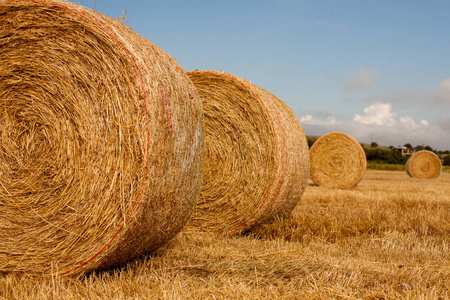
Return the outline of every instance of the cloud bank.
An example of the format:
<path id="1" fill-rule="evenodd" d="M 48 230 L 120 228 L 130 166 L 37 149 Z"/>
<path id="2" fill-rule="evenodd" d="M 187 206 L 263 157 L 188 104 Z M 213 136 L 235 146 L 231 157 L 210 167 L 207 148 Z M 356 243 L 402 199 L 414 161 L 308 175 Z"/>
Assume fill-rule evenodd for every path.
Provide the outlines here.
<path id="1" fill-rule="evenodd" d="M 356 114 L 351 121 L 338 121 L 332 113 L 327 116 L 316 116 L 309 114 L 300 117 L 300 121 L 305 131 L 306 135 L 322 135 L 328 132 L 337 131 L 343 132 L 349 134 L 361 143 L 367 143 L 376 142 L 380 145 L 387 146 L 399 146 L 409 143 L 413 145 L 430 145 L 433 149 L 444 150 L 450 150 L 450 118 L 442 118 L 437 124 L 432 125 L 426 120 L 414 120 L 410 115 L 400 115 L 400 113 L 393 111 L 392 104 L 384 102 L 376 102 L 365 108 L 361 114 Z"/>

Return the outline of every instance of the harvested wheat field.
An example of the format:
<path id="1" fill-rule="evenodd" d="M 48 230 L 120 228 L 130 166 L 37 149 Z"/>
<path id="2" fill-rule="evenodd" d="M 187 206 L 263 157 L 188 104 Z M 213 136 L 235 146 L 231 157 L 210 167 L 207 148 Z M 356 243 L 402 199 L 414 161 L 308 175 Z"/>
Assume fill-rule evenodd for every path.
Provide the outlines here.
<path id="1" fill-rule="evenodd" d="M 182 233 L 169 243 L 150 256 L 135 260 L 115 269 L 89 275 L 78 279 L 56 276 L 52 278 L 27 277 L 14 275 L 1 275 L 0 280 L 0 298 L 5 299 L 110 299 L 225 299 L 445 299 L 449 299 L 450 270 L 450 173 L 442 173 L 439 178 L 431 180 L 420 180 L 411 178 L 403 171 L 379 171 L 367 170 L 358 186 L 350 190 L 338 190 L 316 186 L 310 181 L 300 202 L 288 219 L 278 220 L 254 229 L 249 235 L 217 238 L 205 233 Z"/>

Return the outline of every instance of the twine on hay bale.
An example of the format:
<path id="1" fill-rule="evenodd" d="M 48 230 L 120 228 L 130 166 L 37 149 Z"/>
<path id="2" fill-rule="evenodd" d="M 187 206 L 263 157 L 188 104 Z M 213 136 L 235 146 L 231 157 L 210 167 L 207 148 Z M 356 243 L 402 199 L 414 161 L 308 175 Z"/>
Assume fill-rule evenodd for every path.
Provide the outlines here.
<path id="1" fill-rule="evenodd" d="M 247 231 L 257 224 L 262 223 L 277 215 L 281 216 L 289 214 L 301 197 L 307 181 L 309 168 L 309 158 L 306 137 L 298 120 L 287 105 L 270 93 L 237 76 L 217 71 L 198 70 L 188 72 L 198 91 L 203 104 L 205 115 L 205 167 L 201 194 L 194 213 L 188 224 L 189 228 L 229 235 Z"/>
<path id="2" fill-rule="evenodd" d="M 362 178 L 366 169 L 366 158 L 364 150 L 359 143 L 347 134 L 339 132 L 332 132 L 322 136 L 311 146 L 310 153 L 310 178 L 316 185 L 327 187 L 345 189 L 356 186 Z"/>
<path id="3" fill-rule="evenodd" d="M 430 151 L 426 150 L 422 150 L 417 152 L 411 156 L 408 160 L 406 164 L 406 171 L 409 176 L 414 178 L 421 179 L 432 179 L 436 178 L 440 175 L 442 168 L 441 160 L 436 154 Z"/>
<path id="4" fill-rule="evenodd" d="M 203 111 L 195 87 L 178 64 L 163 51 L 118 21 L 69 2 L 30 0 L 0 1 L 0 268 L 0 272 L 18 272 L 41 274 L 80 274 L 118 264 L 159 247 L 181 230 L 190 216 L 197 200 L 202 179 L 203 155 L 201 137 L 203 133 Z"/>

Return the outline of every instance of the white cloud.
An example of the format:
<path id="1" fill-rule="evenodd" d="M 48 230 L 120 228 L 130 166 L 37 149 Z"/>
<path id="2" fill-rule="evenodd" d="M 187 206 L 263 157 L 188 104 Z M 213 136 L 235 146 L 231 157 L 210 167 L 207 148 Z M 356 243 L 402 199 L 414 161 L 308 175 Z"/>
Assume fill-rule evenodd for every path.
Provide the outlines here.
<path id="1" fill-rule="evenodd" d="M 395 125 L 396 121 L 394 119 L 396 113 L 392 111 L 392 105 L 389 103 L 375 102 L 374 104 L 364 109 L 364 115 L 356 115 L 353 119 L 354 122 L 363 124 L 368 125 L 383 125 L 387 127 L 391 127 Z"/>
<path id="2" fill-rule="evenodd" d="M 426 120 L 422 120 L 418 123 L 417 124 L 411 116 L 406 116 L 404 117 L 400 117 L 398 124 L 398 126 L 400 129 L 402 128 L 406 130 L 410 130 L 412 129 L 416 130 L 418 129 L 422 129 L 426 128 L 430 126 L 428 121 Z"/>
<path id="3" fill-rule="evenodd" d="M 426 120 L 421 120 L 420 122 L 420 126 L 424 126 L 425 127 L 430 126 L 429 122 Z"/>
<path id="4" fill-rule="evenodd" d="M 328 114 L 325 119 L 325 120 L 316 119 L 310 114 L 306 114 L 300 118 L 300 122 L 303 124 L 303 123 L 313 125 L 332 125 L 336 123 L 336 119 L 334 115 L 335 114 Z"/>
<path id="5" fill-rule="evenodd" d="M 361 69 L 359 70 L 354 72 L 353 71 L 351 76 L 347 79 L 344 87 L 344 91 L 349 92 L 356 90 L 372 88 L 375 85 L 377 81 L 379 76 L 379 72 L 376 70 Z"/>
<path id="6" fill-rule="evenodd" d="M 442 80 L 438 87 L 436 88 L 435 93 L 435 98 L 436 102 L 444 104 L 450 105 L 450 78 L 449 78 Z"/>
<path id="7" fill-rule="evenodd" d="M 313 118 L 314 117 L 310 114 L 307 114 L 307 115 L 301 117 L 300 120 L 301 123 L 308 122 L 312 120 Z"/>

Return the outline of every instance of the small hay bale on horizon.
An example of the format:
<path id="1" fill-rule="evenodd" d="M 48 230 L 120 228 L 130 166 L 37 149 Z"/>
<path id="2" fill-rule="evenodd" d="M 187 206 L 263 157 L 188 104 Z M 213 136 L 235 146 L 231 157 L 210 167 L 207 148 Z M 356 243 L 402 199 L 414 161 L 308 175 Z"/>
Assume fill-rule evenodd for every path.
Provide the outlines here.
<path id="1" fill-rule="evenodd" d="M 437 178 L 440 174 L 442 170 L 442 164 L 440 158 L 434 153 L 430 151 L 426 150 L 422 150 L 413 154 L 408 160 L 406 164 L 406 171 L 409 176 L 413 178 L 422 179 L 433 179 Z"/>
<path id="2" fill-rule="evenodd" d="M 306 137 L 300 123 L 288 106 L 274 95 L 240 77 L 224 72 L 205 70 L 187 72 L 198 91 L 203 104 L 205 115 L 205 163 L 203 184 L 199 200 L 194 213 L 187 226 L 191 229 L 197 229 L 227 235 L 246 232 L 256 225 L 267 221 L 275 216 L 287 216 L 299 201 L 307 182 L 309 166 L 309 158 Z"/>
<path id="3" fill-rule="evenodd" d="M 310 148 L 310 179 L 317 185 L 332 188 L 347 189 L 355 186 L 360 182 L 365 172 L 367 163 L 364 150 L 359 143 L 350 136 L 341 132 L 331 132 L 320 137 Z"/>
<path id="4" fill-rule="evenodd" d="M 0 3 L 0 272 L 50 275 L 61 274 L 78 275 L 116 265 L 156 249 L 176 235 L 189 219 L 198 197 L 202 176 L 203 154 L 201 138 L 203 134 L 203 115 L 202 106 L 194 86 L 180 66 L 165 52 L 118 21 L 73 3 L 55 0 L 7 0 Z"/>

